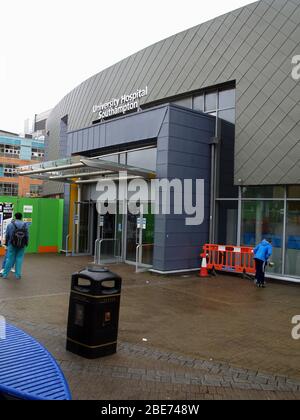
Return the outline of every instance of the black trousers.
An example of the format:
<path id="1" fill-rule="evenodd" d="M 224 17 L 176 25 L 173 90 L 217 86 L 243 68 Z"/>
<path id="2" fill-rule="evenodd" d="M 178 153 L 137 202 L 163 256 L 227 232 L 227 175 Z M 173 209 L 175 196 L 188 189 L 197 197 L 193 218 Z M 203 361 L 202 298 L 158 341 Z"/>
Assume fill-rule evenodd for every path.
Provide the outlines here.
<path id="1" fill-rule="evenodd" d="M 265 262 L 261 260 L 257 259 L 255 259 L 256 269 L 256 277 L 258 284 L 264 284 L 265 282 Z"/>

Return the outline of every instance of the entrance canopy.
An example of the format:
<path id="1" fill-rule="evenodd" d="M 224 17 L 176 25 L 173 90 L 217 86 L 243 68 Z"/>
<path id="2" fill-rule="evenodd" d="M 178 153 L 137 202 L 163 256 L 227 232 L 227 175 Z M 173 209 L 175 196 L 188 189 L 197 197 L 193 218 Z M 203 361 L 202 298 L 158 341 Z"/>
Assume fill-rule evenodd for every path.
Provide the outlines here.
<path id="1" fill-rule="evenodd" d="M 89 158 L 81 156 L 74 156 L 69 158 L 54 161 L 50 161 L 28 166 L 19 167 L 19 175 L 47 181 L 52 181 L 77 184 L 98 182 L 99 180 L 107 178 L 114 178 L 123 172 L 127 173 L 121 177 L 134 178 L 139 178 L 152 179 L 156 177 L 156 173 L 142 168 L 116 163 L 102 158 Z"/>

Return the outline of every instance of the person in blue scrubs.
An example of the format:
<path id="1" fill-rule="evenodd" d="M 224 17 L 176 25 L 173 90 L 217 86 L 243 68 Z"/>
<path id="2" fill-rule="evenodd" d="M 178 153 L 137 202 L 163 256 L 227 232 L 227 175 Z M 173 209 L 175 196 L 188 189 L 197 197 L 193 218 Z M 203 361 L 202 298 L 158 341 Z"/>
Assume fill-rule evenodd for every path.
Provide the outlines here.
<path id="1" fill-rule="evenodd" d="M 6 279 L 12 268 L 15 264 L 15 278 L 20 279 L 22 275 L 22 268 L 24 259 L 25 249 L 29 242 L 29 236 L 27 224 L 21 221 L 23 217 L 21 213 L 16 213 L 15 220 L 10 223 L 7 228 L 6 233 L 6 238 L 7 254 L 5 266 L 2 275 L 3 278 Z M 25 229 L 25 242 L 23 247 L 17 247 L 12 244 L 12 240 L 16 229 Z"/>

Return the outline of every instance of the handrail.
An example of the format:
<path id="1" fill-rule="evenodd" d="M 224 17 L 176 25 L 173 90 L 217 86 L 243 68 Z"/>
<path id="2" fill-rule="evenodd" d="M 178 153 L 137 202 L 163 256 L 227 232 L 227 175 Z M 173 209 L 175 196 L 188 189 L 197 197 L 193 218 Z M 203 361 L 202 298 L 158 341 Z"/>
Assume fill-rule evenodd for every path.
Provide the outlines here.
<path id="1" fill-rule="evenodd" d="M 99 246 L 98 247 L 98 251 L 96 250 L 98 252 L 95 252 L 95 257 L 97 254 L 97 259 L 95 259 L 95 263 L 99 265 L 101 265 L 101 258 L 102 244 L 105 242 L 114 242 L 119 245 L 120 241 L 119 239 L 102 239 L 97 241 L 100 241 L 98 242 Z M 121 257 L 120 255 L 114 255 L 114 257 L 117 261 L 118 262 L 120 261 Z M 117 251 L 113 252 L 116 253 L 116 252 Z"/>
<path id="2" fill-rule="evenodd" d="M 97 246 L 101 243 L 101 239 L 97 239 L 95 242 L 95 251 L 94 262 L 95 264 L 99 264 L 99 246 Z"/>
<path id="3" fill-rule="evenodd" d="M 65 244 L 65 249 L 61 249 L 60 253 L 61 252 L 64 252 L 65 253 L 67 257 L 71 255 L 72 254 L 72 250 L 69 250 L 68 247 L 69 240 L 71 235 L 69 233 L 66 237 Z"/>
<path id="4" fill-rule="evenodd" d="M 69 248 L 68 250 L 69 243 L 70 235 L 69 233 L 66 237 L 66 256 L 70 256 L 68 255 L 72 252 L 69 253 Z"/>
<path id="5" fill-rule="evenodd" d="M 141 247 L 141 244 L 139 244 L 136 248 L 136 273 L 140 272 L 139 271 L 138 267 L 139 263 L 142 264 L 140 263 L 141 255 L 139 251 Z"/>

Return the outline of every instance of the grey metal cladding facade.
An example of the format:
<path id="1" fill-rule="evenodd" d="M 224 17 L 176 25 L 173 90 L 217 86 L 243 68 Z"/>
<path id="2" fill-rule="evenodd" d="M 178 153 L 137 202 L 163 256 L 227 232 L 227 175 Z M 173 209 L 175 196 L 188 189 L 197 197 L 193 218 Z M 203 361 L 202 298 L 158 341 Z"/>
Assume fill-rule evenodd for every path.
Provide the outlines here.
<path id="1" fill-rule="evenodd" d="M 48 128 L 50 135 L 48 158 L 56 160 L 59 156 L 59 133 L 60 119 L 68 114 L 69 119 L 68 131 L 90 126 L 93 118 L 92 108 L 95 104 L 148 85 L 150 94 L 141 101 L 142 105 L 161 100 L 230 81 L 236 81 L 236 113 L 235 176 L 235 182 L 242 178 L 244 185 L 277 184 L 289 184 L 300 183 L 300 84 L 291 77 L 292 68 L 291 61 L 294 55 L 300 54 L 300 0 L 261 0 L 161 41 L 127 58 L 85 81 L 64 98 L 54 109 L 48 120 Z"/>
<path id="2" fill-rule="evenodd" d="M 77 154 L 83 154 L 88 150 L 96 150 L 110 146 L 125 144 L 147 140 L 152 140 L 158 138 L 162 123 L 164 119 L 167 108 L 166 106 L 155 107 L 155 108 L 138 113 L 130 114 L 132 115 L 111 120 L 99 125 L 95 125 L 91 127 L 77 131 L 68 133 L 68 155 Z"/>
<path id="3" fill-rule="evenodd" d="M 199 267 L 200 244 L 206 243 L 209 239 L 210 199 L 210 180 L 211 160 L 210 141 L 213 136 L 215 127 L 215 121 L 213 117 L 174 106 L 170 106 L 157 140 L 157 175 L 159 179 L 167 179 L 171 182 L 174 178 L 182 180 L 192 180 L 194 194 L 193 199 L 195 203 L 196 189 L 196 180 L 204 179 L 204 199 L 199 198 L 201 194 L 197 194 L 198 205 L 204 205 L 203 223 L 193 226 L 188 226 L 185 219 L 189 217 L 186 213 L 175 215 L 173 199 L 170 202 L 171 214 L 159 214 L 155 216 L 155 231 L 153 265 L 154 270 L 167 272 L 168 271 L 194 269 Z M 160 200 L 160 206 L 167 200 Z"/>

